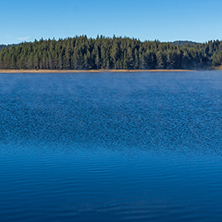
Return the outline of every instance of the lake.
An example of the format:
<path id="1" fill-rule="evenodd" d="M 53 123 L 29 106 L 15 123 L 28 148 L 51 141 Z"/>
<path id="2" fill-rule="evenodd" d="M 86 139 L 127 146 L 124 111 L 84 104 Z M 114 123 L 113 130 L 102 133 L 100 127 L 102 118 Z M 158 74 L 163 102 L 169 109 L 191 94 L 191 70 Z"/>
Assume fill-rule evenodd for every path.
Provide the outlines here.
<path id="1" fill-rule="evenodd" d="M 196 72 L 116 73 L 19 74 L 0 74 L 0 219 L 5 222 L 35 222 L 44 221 L 51 222 L 64 221 L 90 222 L 155 221 L 159 222 L 198 221 L 222 221 L 222 71 L 200 71 Z"/>

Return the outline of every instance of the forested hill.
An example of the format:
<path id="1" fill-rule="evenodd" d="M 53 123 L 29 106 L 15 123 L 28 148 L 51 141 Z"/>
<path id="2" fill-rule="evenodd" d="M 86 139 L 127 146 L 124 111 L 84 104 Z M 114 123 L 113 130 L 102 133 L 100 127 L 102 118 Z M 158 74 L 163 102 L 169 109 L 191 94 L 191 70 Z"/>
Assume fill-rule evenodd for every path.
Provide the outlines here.
<path id="1" fill-rule="evenodd" d="M 3 48 L 7 48 L 5 47 L 10 48 L 12 46 L 17 46 L 19 44 L 7 45 L 2 44 L 1 46 L 0 44 L 0 50 Z"/>
<path id="2" fill-rule="evenodd" d="M 174 41 L 173 44 L 176 45 L 182 45 L 180 46 L 188 45 L 199 44 L 199 43 L 191 41 Z"/>
<path id="3" fill-rule="evenodd" d="M 0 45 L 0 50 L 3 48 L 7 47 L 7 45 Z"/>
<path id="4" fill-rule="evenodd" d="M 87 70 L 94 69 L 206 69 L 212 66 L 217 66 L 222 64 L 222 41 L 209 41 L 208 43 L 188 44 L 183 45 L 166 42 L 152 41 L 145 41 L 143 42 L 137 39 L 123 38 L 118 37 L 108 38 L 101 36 L 95 39 L 89 38 L 86 36 L 81 36 L 79 37 L 55 40 L 42 40 L 31 43 L 23 43 L 9 48 L 5 47 L 0 50 L 0 69 L 83 69 Z"/>

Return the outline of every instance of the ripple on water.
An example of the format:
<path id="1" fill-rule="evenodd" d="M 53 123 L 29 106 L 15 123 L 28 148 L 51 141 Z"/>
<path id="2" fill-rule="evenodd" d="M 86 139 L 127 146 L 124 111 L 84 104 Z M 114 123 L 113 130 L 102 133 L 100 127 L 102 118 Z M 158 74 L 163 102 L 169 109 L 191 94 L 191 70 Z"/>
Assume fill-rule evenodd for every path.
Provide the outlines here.
<path id="1" fill-rule="evenodd" d="M 47 74 L 43 75 L 35 74 L 0 75 L 0 212 L 0 217 L 5 221 L 131 221 L 218 221 L 222 219 L 221 211 L 222 199 L 221 176 L 222 166 L 221 155 L 222 133 L 221 72 L 160 73 L 144 73 L 112 74 L 108 73 L 90 74 Z"/>

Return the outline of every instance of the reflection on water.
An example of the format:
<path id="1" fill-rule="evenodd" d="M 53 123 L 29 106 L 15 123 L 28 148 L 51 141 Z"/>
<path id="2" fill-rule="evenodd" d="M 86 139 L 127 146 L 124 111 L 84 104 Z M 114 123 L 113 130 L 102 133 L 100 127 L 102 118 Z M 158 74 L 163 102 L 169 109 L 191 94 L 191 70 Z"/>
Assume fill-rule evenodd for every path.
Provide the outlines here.
<path id="1" fill-rule="evenodd" d="M 126 73 L 68 74 L 0 74 L 0 213 L 0 217 L 5 221 L 150 221 L 220 221 L 222 217 L 222 163 L 221 159 L 222 137 L 222 99 L 222 72 L 160 73 Z"/>

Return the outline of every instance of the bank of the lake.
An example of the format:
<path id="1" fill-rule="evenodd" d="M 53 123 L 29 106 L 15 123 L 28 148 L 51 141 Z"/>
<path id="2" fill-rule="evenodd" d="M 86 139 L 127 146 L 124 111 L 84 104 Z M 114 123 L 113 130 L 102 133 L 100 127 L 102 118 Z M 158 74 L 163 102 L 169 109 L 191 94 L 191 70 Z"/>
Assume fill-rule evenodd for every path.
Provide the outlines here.
<path id="1" fill-rule="evenodd" d="M 39 70 L 31 69 L 0 69 L 0 73 L 99 73 L 110 72 L 117 73 L 122 72 L 120 73 L 138 72 L 191 72 L 196 71 L 198 70 L 193 70 L 175 69 L 174 70 L 168 69 L 159 69 L 141 70 L 135 70 L 117 69 L 112 69 L 106 70 L 102 69 L 98 70 L 53 70 L 37 69 Z"/>

